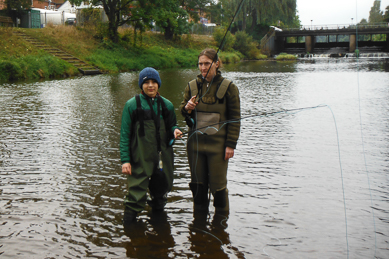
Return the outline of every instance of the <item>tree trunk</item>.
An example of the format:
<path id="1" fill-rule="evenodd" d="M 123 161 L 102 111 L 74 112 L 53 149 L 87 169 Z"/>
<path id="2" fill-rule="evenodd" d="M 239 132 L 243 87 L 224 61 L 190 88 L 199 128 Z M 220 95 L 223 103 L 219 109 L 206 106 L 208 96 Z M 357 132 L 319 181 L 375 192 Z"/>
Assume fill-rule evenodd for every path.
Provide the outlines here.
<path id="1" fill-rule="evenodd" d="M 251 31 L 254 31 L 256 27 L 257 23 L 257 13 L 256 8 L 253 8 L 252 11 L 252 18 Z"/>
<path id="2" fill-rule="evenodd" d="M 167 25 L 168 23 L 167 27 L 164 27 L 165 31 L 165 35 L 164 35 L 166 40 L 172 40 L 174 35 L 174 34 L 171 24 L 170 26 L 170 21 L 168 18 Z"/>

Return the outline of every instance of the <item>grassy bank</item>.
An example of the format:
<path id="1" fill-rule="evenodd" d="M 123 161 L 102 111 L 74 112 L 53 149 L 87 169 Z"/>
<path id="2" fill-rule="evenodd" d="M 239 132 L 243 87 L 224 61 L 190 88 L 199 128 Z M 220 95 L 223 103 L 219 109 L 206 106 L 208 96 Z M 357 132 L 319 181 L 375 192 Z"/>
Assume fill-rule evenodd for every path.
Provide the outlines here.
<path id="1" fill-rule="evenodd" d="M 0 81 L 4 81 L 20 79 L 48 78 L 78 75 L 78 70 L 74 66 L 45 52 L 40 50 L 13 34 L 12 30 L 19 30 L 47 44 L 62 50 L 97 67 L 107 73 L 113 73 L 136 70 L 149 66 L 159 69 L 168 68 L 179 68 L 192 67 L 196 64 L 199 51 L 207 47 L 217 48 L 213 38 L 209 36 L 185 35 L 172 41 L 166 41 L 162 34 L 153 32 L 142 33 L 142 37 L 137 36 L 134 42 L 133 30 L 120 29 L 120 42 L 115 44 L 100 36 L 98 31 L 94 28 L 85 28 L 70 26 L 49 26 L 42 29 L 18 29 L 0 28 Z M 237 53 L 221 53 L 221 57 L 224 62 L 238 62 L 242 57 Z"/>

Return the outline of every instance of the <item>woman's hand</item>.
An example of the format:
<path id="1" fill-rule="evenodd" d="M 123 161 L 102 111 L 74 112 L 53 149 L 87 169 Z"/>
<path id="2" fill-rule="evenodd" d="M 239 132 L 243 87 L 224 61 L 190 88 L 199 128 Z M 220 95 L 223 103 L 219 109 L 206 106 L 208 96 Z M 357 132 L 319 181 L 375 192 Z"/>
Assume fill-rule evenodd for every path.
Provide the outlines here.
<path id="1" fill-rule="evenodd" d="M 196 106 L 198 103 L 199 102 L 195 102 L 196 96 L 192 96 L 192 97 L 185 106 L 185 110 L 189 112 L 189 113 L 193 110 L 194 110 Z"/>
<path id="2" fill-rule="evenodd" d="M 230 147 L 226 147 L 225 152 L 225 156 L 224 160 L 227 160 L 233 157 L 234 155 L 234 149 Z"/>
<path id="3" fill-rule="evenodd" d="M 131 164 L 129 163 L 125 163 L 123 164 L 122 165 L 122 173 L 125 174 L 129 175 L 133 174 L 131 172 Z"/>
<path id="4" fill-rule="evenodd" d="M 181 139 L 182 137 L 182 133 L 179 129 L 175 129 L 174 132 L 174 138 L 177 139 Z"/>

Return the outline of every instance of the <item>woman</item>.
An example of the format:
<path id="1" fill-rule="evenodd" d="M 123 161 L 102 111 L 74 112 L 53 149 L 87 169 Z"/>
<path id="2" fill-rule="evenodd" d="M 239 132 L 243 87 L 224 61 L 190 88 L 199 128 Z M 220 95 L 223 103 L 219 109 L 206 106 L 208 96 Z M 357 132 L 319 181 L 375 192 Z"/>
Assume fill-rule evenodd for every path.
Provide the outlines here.
<path id="1" fill-rule="evenodd" d="M 179 138 L 182 133 L 177 126 L 176 117 L 172 103 L 157 92 L 161 85 L 161 80 L 159 74 L 155 69 L 149 67 L 140 71 L 138 85 L 143 92 L 127 101 L 123 110 L 120 140 L 120 150 L 122 166 L 122 173 L 127 175 L 128 187 L 129 191 L 124 202 L 125 208 L 123 223 L 125 226 L 135 220 L 138 213 L 144 209 L 147 198 L 147 190 L 149 189 L 151 198 L 148 202 L 153 210 L 163 210 L 167 200 L 166 195 L 171 190 L 173 182 L 173 158 L 172 139 Z"/>
<path id="2" fill-rule="evenodd" d="M 191 173 L 191 182 L 189 185 L 193 195 L 195 211 L 204 210 L 208 211 L 209 204 L 208 191 L 209 188 L 214 198 L 214 205 L 216 212 L 229 212 L 229 205 L 227 183 L 227 171 L 229 159 L 233 157 L 239 136 L 240 130 L 240 105 L 239 92 L 237 86 L 229 80 L 223 78 L 219 70 L 222 64 L 214 49 L 204 49 L 198 57 L 198 65 L 200 72 L 196 79 L 189 82 L 184 94 L 184 99 L 181 104 L 180 109 L 188 124 L 192 129 L 194 134 L 189 134 L 187 147 L 188 157 Z M 230 123 L 224 124 L 225 121 Z"/>

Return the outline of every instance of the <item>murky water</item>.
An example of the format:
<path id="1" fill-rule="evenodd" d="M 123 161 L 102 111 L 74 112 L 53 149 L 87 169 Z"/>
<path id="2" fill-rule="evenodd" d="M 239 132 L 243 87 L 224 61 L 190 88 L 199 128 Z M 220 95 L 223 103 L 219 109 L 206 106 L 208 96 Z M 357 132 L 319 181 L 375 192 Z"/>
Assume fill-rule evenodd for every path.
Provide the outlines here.
<path id="1" fill-rule="evenodd" d="M 317 59 L 297 62 L 249 62 L 226 66 L 223 73 L 240 87 L 242 107 L 242 123 L 241 138 L 229 168 L 230 214 L 228 218 L 215 216 L 213 210 L 202 218 L 193 218 L 191 195 L 188 185 L 190 180 L 184 141 L 175 143 L 175 184 L 164 213 L 154 214 L 147 208 L 140 216 L 139 222 L 130 233 L 125 233 L 121 224 L 123 209 L 122 201 L 126 191 L 126 181 L 120 170 L 119 151 L 119 138 L 121 114 L 125 102 L 140 90 L 137 86 L 137 73 L 128 73 L 39 82 L 4 84 L 0 86 L 0 255 L 5 258 L 288 258 L 389 258 L 389 73 L 388 60 Z M 197 74 L 196 70 L 161 71 L 162 84 L 161 93 L 179 107 L 185 84 Z M 185 127 L 181 116 L 177 113 L 181 127 Z M 318 108 L 295 110 L 319 105 L 324 105 Z"/>

